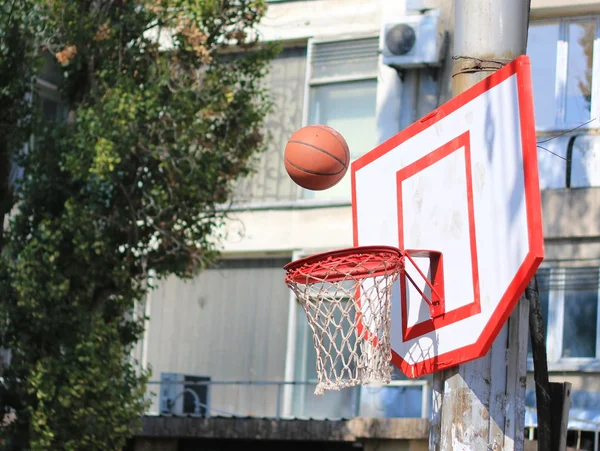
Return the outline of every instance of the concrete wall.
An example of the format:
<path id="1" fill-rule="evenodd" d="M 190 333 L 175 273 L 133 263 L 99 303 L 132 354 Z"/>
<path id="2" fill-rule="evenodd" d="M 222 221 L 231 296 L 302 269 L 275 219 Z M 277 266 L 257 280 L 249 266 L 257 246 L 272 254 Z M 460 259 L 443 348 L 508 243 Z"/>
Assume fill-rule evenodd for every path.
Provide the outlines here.
<path id="1" fill-rule="evenodd" d="M 553 372 L 549 378 L 551 382 L 568 382 L 572 384 L 572 391 L 596 392 L 600 392 L 600 372 L 583 373 L 569 372 Z M 535 390 L 535 386 L 533 376 L 533 374 L 528 374 L 527 381 L 527 390 Z"/>
<path id="2" fill-rule="evenodd" d="M 412 441 L 404 440 L 400 441 L 396 440 L 369 440 L 363 442 L 363 451 L 425 451 L 429 450 L 428 441 L 426 440 L 410 440 Z"/>
<path id="3" fill-rule="evenodd" d="M 168 372 L 210 377 L 214 381 L 280 381 L 284 379 L 288 309 L 288 290 L 283 281 L 284 273 L 282 267 L 289 259 L 227 260 L 215 268 L 207 270 L 191 281 L 185 282 L 173 277 L 166 279 L 150 297 L 150 319 L 148 331 L 147 360 L 153 371 L 152 381 L 159 381 L 161 373 Z M 210 389 L 210 403 L 212 408 L 243 415 L 276 415 L 277 386 L 214 385 Z M 150 389 L 157 393 L 160 386 L 151 385 Z M 151 411 L 158 412 L 157 398 Z"/>
<path id="4" fill-rule="evenodd" d="M 343 442 L 347 443 L 360 442 L 364 443 L 372 440 L 381 442 L 392 441 L 400 444 L 404 441 L 423 441 L 428 439 L 430 427 L 429 419 L 403 418 L 368 418 L 334 419 L 327 421 L 304 419 L 277 420 L 266 418 L 193 418 L 171 417 L 144 417 L 142 421 L 142 428 L 136 436 L 145 438 L 212 439 L 258 440 L 289 442 L 319 442 L 324 443 Z"/>
<path id="5" fill-rule="evenodd" d="M 566 262 L 562 265 L 581 265 L 578 261 L 587 260 L 592 264 L 597 264 L 600 254 L 600 187 L 564 189 L 546 190 L 542 192 L 542 198 L 546 262 L 561 260 Z"/>
<path id="6" fill-rule="evenodd" d="M 596 0 L 531 0 L 531 18 L 550 17 L 568 14 L 595 14 L 600 13 L 600 3 Z"/>
<path id="7" fill-rule="evenodd" d="M 227 223 L 224 250 L 228 253 L 251 252 L 274 252 L 284 250 L 290 251 L 297 249 L 302 249 L 311 251 L 327 250 L 352 246 L 352 225 L 351 206 L 347 206 L 316 208 L 276 209 L 241 212 L 233 213 L 231 221 Z"/>
<path id="8" fill-rule="evenodd" d="M 366 2 L 362 0 L 308 0 L 290 2 L 270 3 L 268 11 L 259 28 L 260 35 L 265 40 L 304 40 L 309 37 L 317 36 L 321 37 L 354 34 L 377 34 L 383 17 L 390 18 L 390 12 L 396 10 L 404 11 L 404 0 L 375 0 Z"/>
<path id="9" fill-rule="evenodd" d="M 600 238 L 600 188 L 581 188 L 577 189 L 547 190 L 542 193 L 544 216 L 544 234 L 547 239 L 588 238 Z"/>

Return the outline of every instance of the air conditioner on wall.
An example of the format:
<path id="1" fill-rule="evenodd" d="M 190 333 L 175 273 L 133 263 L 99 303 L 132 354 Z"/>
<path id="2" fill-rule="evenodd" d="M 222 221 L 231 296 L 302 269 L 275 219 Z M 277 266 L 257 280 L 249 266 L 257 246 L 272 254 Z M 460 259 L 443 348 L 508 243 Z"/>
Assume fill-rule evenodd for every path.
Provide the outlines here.
<path id="1" fill-rule="evenodd" d="M 161 373 L 160 399 L 160 414 L 165 415 L 196 415 L 205 417 L 209 416 L 210 396 L 210 386 L 205 382 L 210 382 L 210 377 L 202 376 L 188 375 L 177 373 Z"/>
<path id="2" fill-rule="evenodd" d="M 438 11 L 434 10 L 424 14 L 408 15 L 396 21 L 385 23 L 381 31 L 380 42 L 383 59 L 383 64 L 400 69 L 407 69 L 423 67 L 441 66 L 443 58 L 443 53 L 446 33 L 442 26 Z"/>

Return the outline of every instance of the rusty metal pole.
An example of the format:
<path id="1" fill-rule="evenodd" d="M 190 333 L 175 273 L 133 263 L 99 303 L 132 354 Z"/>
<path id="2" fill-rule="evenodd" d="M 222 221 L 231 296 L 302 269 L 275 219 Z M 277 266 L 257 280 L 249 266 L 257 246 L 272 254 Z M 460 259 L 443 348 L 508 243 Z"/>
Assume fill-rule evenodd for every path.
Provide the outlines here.
<path id="1" fill-rule="evenodd" d="M 486 450 L 522 451 L 524 444 L 524 430 L 526 366 L 528 331 L 528 300 L 523 296 L 486 357 L 434 374 L 432 409 L 432 426 L 430 438 L 430 451 Z M 526 51 L 530 0 L 456 0 L 453 60 L 452 96 L 456 96 Z"/>

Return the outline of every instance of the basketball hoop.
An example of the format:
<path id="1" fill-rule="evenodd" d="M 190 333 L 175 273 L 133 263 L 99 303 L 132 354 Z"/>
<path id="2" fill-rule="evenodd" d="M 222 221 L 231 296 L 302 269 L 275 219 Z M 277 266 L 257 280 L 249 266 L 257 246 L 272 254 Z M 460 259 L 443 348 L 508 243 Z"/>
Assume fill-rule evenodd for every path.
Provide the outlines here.
<path id="1" fill-rule="evenodd" d="M 316 364 L 318 383 L 314 394 L 323 394 L 324 390 L 337 389 L 373 382 L 390 383 L 392 373 L 390 339 L 391 292 L 393 284 L 404 270 L 404 253 L 397 248 L 385 246 L 367 246 L 322 253 L 294 261 L 285 266 L 286 274 L 285 281 L 295 294 L 305 311 L 313 336 L 317 359 Z"/>

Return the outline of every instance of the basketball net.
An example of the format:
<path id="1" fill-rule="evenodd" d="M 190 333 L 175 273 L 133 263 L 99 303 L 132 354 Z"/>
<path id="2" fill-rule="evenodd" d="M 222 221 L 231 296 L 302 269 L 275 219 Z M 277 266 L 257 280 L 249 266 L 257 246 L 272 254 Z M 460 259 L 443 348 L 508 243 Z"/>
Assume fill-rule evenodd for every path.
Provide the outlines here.
<path id="1" fill-rule="evenodd" d="M 358 248 L 314 256 L 287 264 L 286 283 L 294 292 L 306 313 L 308 322 L 312 332 L 316 354 L 317 385 L 314 394 L 321 395 L 326 390 L 338 390 L 342 388 L 374 382 L 389 384 L 392 374 L 390 339 L 391 290 L 404 268 L 404 261 L 399 250 L 382 248 Z"/>

